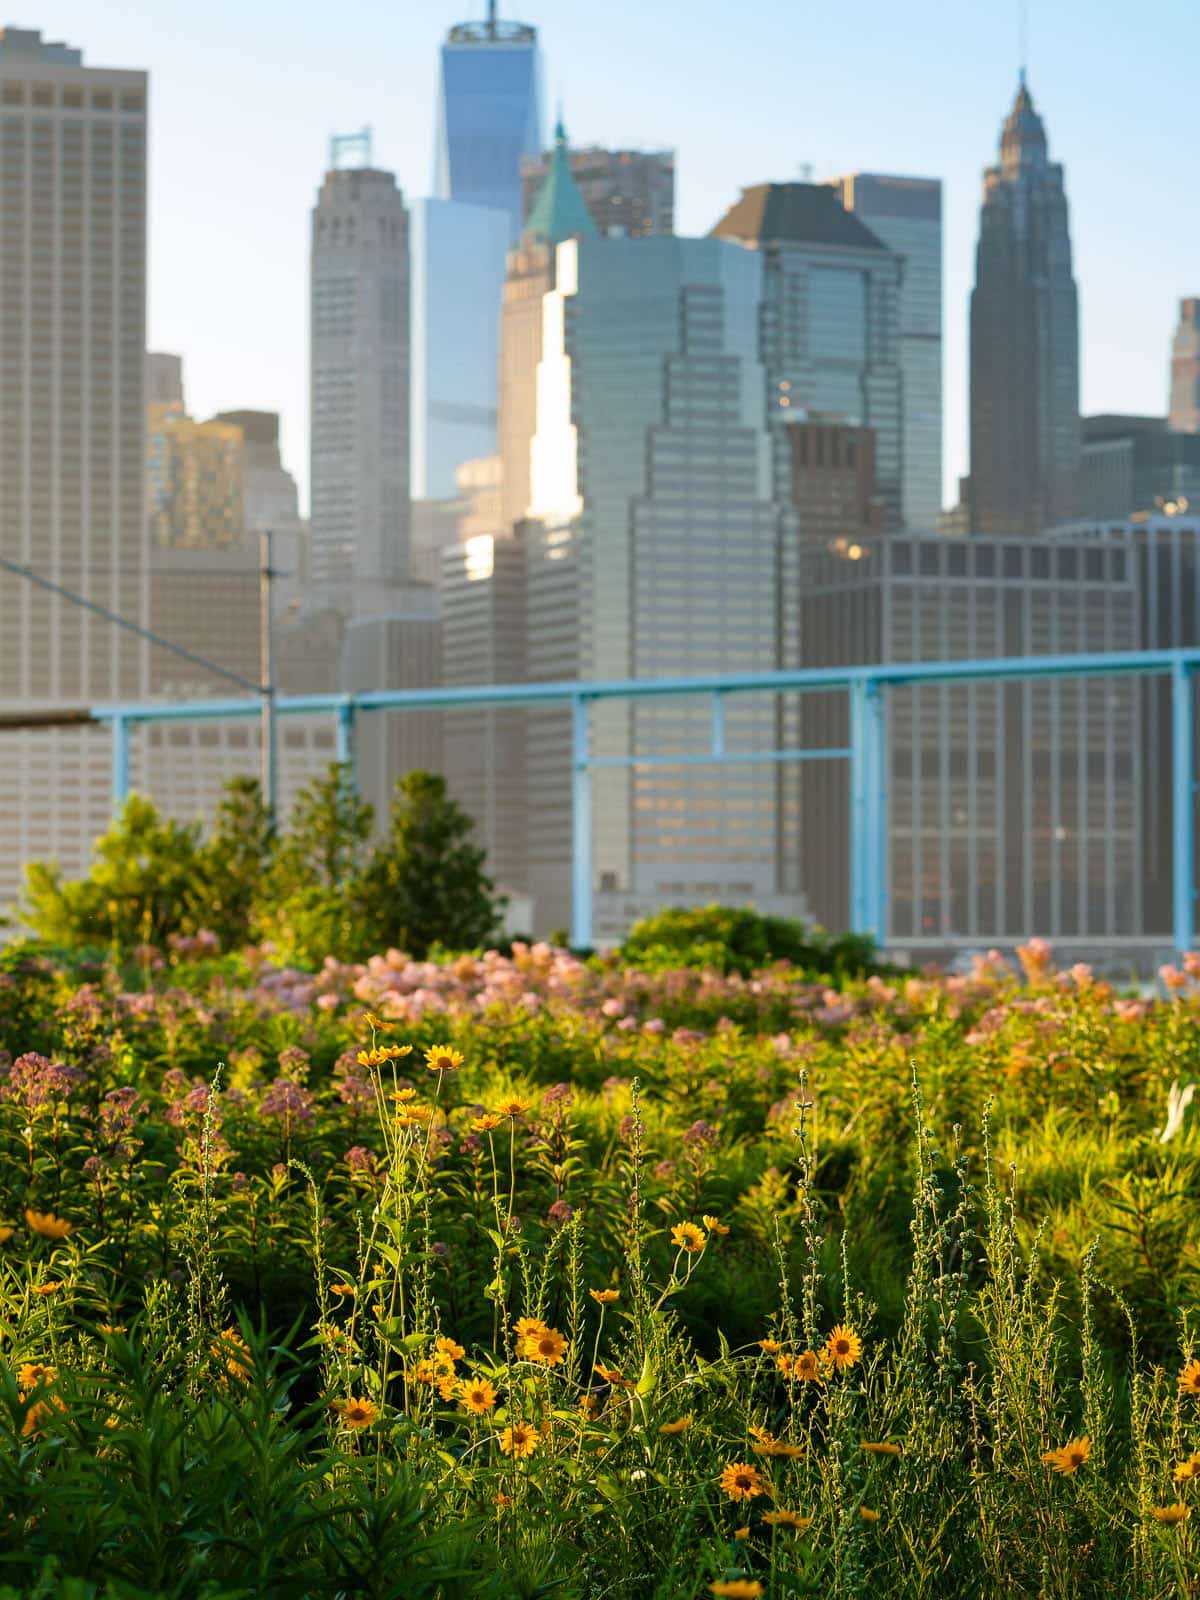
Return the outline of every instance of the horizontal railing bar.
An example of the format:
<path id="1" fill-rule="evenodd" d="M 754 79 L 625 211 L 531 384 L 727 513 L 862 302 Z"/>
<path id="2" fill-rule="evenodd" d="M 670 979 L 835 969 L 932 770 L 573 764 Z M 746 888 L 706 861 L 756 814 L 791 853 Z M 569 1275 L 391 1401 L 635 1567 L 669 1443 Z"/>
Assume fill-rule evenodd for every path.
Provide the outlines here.
<path id="1" fill-rule="evenodd" d="M 897 686 L 1093 676 L 1144 675 L 1200 668 L 1200 649 L 1139 651 L 885 664 L 674 678 L 462 686 L 277 697 L 276 708 L 280 715 L 317 714 L 350 707 L 359 712 L 449 709 L 468 706 L 567 705 L 578 699 L 590 702 L 699 695 L 837 691 L 865 681 Z M 238 700 L 102 705 L 91 708 L 92 717 L 103 722 L 119 715 L 132 723 L 260 715 L 260 701 Z"/>
<path id="2" fill-rule="evenodd" d="M 848 759 L 852 752 L 848 749 L 820 748 L 812 750 L 791 750 L 767 752 L 717 752 L 683 753 L 652 756 L 608 757 L 589 757 L 585 764 L 589 768 L 740 764 L 749 763 L 802 761 L 840 758 Z"/>

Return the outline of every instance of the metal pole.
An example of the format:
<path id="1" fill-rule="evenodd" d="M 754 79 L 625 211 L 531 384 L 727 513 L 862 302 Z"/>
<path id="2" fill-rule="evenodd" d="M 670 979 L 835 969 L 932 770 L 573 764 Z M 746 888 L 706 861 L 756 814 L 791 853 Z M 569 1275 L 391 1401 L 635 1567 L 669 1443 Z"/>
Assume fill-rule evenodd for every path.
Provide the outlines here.
<path id="1" fill-rule="evenodd" d="M 278 774 L 277 763 L 276 692 L 274 679 L 272 609 L 272 531 L 263 529 L 259 534 L 260 552 L 260 676 L 262 699 L 261 749 L 261 783 L 263 799 L 274 822 L 278 825 Z"/>
<path id="2" fill-rule="evenodd" d="M 886 911 L 886 819 L 885 790 L 886 749 L 882 683 L 875 679 L 857 679 L 849 685 L 851 824 L 850 849 L 850 920 L 852 931 L 869 934 L 880 944 L 884 940 Z"/>
<path id="3" fill-rule="evenodd" d="M 581 694 L 571 700 L 572 720 L 572 886 L 571 945 L 576 948 L 591 947 L 593 934 L 593 896 L 591 775 L 588 764 L 590 751 L 588 702 Z"/>
<path id="4" fill-rule="evenodd" d="M 128 720 L 120 714 L 113 716 L 111 723 L 111 766 L 112 800 L 114 812 L 119 811 L 128 797 L 130 784 L 130 729 Z"/>
<path id="5" fill-rule="evenodd" d="M 1195 889 L 1195 850 L 1194 821 L 1195 787 L 1194 716 L 1191 667 L 1178 659 L 1171 670 L 1172 748 L 1173 920 L 1174 943 L 1177 955 L 1181 956 L 1191 951 L 1194 941 Z"/>
<path id="6" fill-rule="evenodd" d="M 358 792 L 355 734 L 355 702 L 351 699 L 337 706 L 336 739 L 336 758 L 339 765 L 345 768 L 344 776 L 351 797 L 357 800 Z"/>

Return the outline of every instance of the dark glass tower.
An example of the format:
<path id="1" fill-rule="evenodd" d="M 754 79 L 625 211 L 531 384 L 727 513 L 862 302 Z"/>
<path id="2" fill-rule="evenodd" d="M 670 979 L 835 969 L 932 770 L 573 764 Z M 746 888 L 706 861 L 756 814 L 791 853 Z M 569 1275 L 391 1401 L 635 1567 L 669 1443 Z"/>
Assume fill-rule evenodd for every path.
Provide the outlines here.
<path id="1" fill-rule="evenodd" d="M 970 521 L 973 531 L 994 535 L 1035 534 L 1076 514 L 1080 446 L 1078 313 L 1062 166 L 1048 161 L 1045 128 L 1036 112 L 1022 74 L 1017 96 L 1002 132 L 999 166 L 986 168 L 970 319 Z"/>
<path id="2" fill-rule="evenodd" d="M 521 159 L 542 152 L 541 67 L 536 30 L 527 24 L 497 19 L 494 0 L 490 0 L 487 20 L 452 26 L 442 48 L 435 149 L 434 197 L 502 210 L 510 216 L 511 239 L 515 244 L 522 224 Z"/>

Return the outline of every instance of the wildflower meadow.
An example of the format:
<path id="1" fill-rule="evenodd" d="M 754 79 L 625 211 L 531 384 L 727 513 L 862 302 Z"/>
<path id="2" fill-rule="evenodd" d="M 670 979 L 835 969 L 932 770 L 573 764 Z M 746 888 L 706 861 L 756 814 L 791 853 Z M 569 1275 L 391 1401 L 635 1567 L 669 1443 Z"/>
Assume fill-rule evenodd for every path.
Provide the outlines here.
<path id="1" fill-rule="evenodd" d="M 1031 943 L 1016 966 L 990 956 L 964 977 L 680 964 L 641 948 L 584 958 L 546 944 L 416 961 L 396 950 L 307 970 L 280 965 L 267 947 L 224 952 L 204 933 L 89 954 L 15 943 L 0 963 L 0 1596 L 167 1597 L 731 1597 L 1185 1596 L 1200 1592 L 1199 1138 L 1192 1098 L 1200 1073 L 1200 957 L 1164 972 L 1158 998 L 1132 997 Z"/>

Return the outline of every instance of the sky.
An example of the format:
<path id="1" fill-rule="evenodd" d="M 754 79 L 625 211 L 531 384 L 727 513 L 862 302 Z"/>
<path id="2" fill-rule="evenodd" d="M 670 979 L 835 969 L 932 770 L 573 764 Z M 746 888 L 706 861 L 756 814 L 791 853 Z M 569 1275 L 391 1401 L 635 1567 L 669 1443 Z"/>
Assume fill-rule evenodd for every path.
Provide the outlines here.
<path id="1" fill-rule="evenodd" d="M 151 76 L 149 347 L 183 354 L 189 411 L 197 417 L 244 406 L 281 412 L 285 461 L 307 485 L 307 260 L 309 216 L 333 134 L 372 125 L 376 165 L 394 170 L 407 197 L 430 193 L 438 46 L 449 24 L 483 14 L 482 0 L 204 0 L 24 0 L 6 20 L 82 47 L 86 64 L 146 68 Z M 983 167 L 993 160 L 1020 66 L 1019 5 L 968 0 L 860 0 L 852 8 L 788 0 L 501 0 L 500 15 L 536 24 L 543 49 L 549 120 L 561 100 L 571 142 L 677 150 L 677 231 L 705 234 L 746 184 L 863 170 L 940 177 L 944 185 L 945 501 L 966 469 L 967 319 Z M 1065 164 L 1081 315 L 1082 410 L 1165 412 L 1170 342 L 1180 297 L 1200 293 L 1200 226 L 1189 93 L 1200 42 L 1200 7 L 1192 0 L 1028 0 L 1027 82 L 1047 127 L 1051 158 Z"/>

